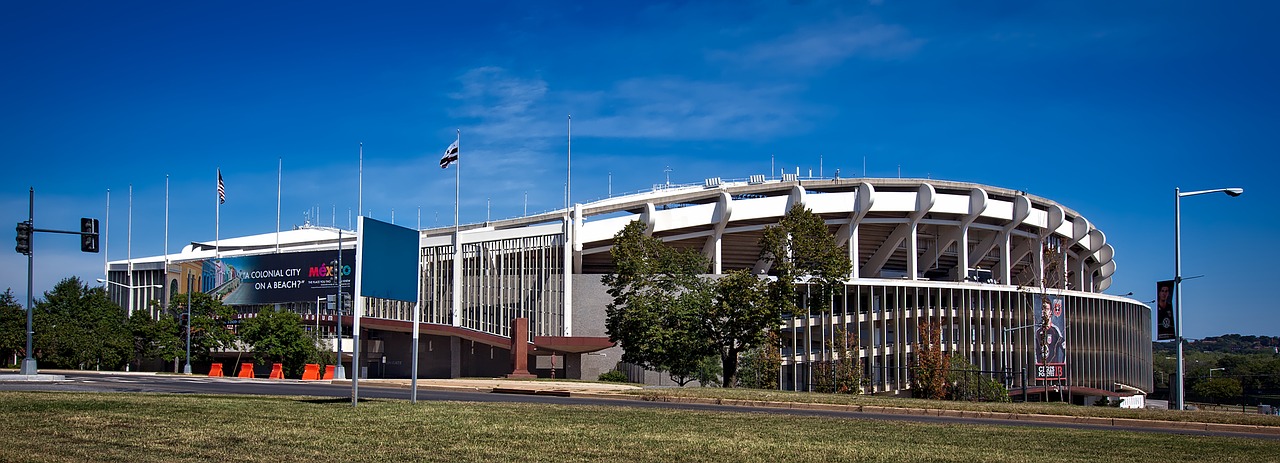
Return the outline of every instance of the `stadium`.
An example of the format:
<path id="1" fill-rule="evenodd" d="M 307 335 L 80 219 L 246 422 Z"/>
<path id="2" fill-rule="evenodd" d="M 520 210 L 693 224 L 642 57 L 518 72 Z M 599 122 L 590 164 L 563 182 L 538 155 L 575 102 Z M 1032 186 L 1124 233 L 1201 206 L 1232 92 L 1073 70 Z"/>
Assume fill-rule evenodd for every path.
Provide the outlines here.
<path id="1" fill-rule="evenodd" d="M 753 176 L 739 182 L 711 178 L 697 185 L 657 185 L 648 191 L 574 205 L 569 209 L 485 223 L 419 230 L 421 332 L 419 374 L 424 377 L 500 376 L 513 372 L 513 319 L 528 320 L 527 346 L 516 349 L 537 376 L 595 379 L 601 373 L 620 368 L 637 381 L 668 384 L 670 379 L 620 363 L 622 348 L 607 341 L 604 310 L 610 299 L 600 279 L 613 268 L 609 251 L 615 234 L 631 221 L 640 220 L 651 235 L 674 247 L 699 250 L 712 262 L 714 274 L 744 268 L 765 276 L 770 268 L 760 257 L 760 237 L 794 205 L 802 204 L 821 216 L 854 265 L 850 276 L 828 311 L 812 314 L 802 293 L 798 314 L 786 314 L 776 329 L 781 338 L 781 389 L 812 390 L 814 364 L 840 357 L 832 347 L 843 333 L 856 333 L 860 342 L 850 354 L 860 356 L 867 393 L 907 392 L 921 322 L 939 325 L 941 349 L 1001 378 L 1012 388 L 1069 389 L 1096 396 L 1152 392 L 1151 308 L 1130 298 L 1105 294 L 1117 267 L 1104 233 L 1080 214 L 1052 200 L 1005 188 L 932 179 L 813 178 Z M 344 352 L 351 352 L 352 309 L 339 314 L 326 298 L 340 292 L 351 299 L 349 276 L 357 240 L 354 231 L 306 226 L 284 232 L 192 243 L 176 254 L 108 263 L 109 296 L 128 310 L 153 310 L 143 301 L 159 300 L 164 307 L 174 295 L 191 291 L 209 292 L 248 318 L 267 305 L 296 311 L 332 343 L 342 319 Z M 408 377 L 410 373 L 413 312 L 411 303 L 362 297 L 352 306 L 363 307 L 360 329 L 362 376 Z"/>

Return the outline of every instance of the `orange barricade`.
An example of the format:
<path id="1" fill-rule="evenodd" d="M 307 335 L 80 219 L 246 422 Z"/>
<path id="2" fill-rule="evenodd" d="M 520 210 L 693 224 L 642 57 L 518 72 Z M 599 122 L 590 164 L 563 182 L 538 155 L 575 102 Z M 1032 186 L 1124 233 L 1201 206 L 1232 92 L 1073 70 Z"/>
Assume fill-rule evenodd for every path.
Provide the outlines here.
<path id="1" fill-rule="evenodd" d="M 284 379 L 284 377 L 281 363 L 274 363 L 268 379 Z"/>
<path id="2" fill-rule="evenodd" d="M 304 372 L 302 376 L 302 380 L 319 380 L 319 364 L 305 364 Z"/>
<path id="3" fill-rule="evenodd" d="M 241 363 L 239 372 L 237 376 L 241 378 L 254 378 L 254 363 Z"/>
<path id="4" fill-rule="evenodd" d="M 209 377 L 222 377 L 224 376 L 223 372 L 222 363 L 213 363 L 210 370 L 208 374 Z"/>
<path id="5" fill-rule="evenodd" d="M 324 375 L 320 378 L 323 380 L 332 380 L 334 377 L 335 365 L 326 365 Z"/>

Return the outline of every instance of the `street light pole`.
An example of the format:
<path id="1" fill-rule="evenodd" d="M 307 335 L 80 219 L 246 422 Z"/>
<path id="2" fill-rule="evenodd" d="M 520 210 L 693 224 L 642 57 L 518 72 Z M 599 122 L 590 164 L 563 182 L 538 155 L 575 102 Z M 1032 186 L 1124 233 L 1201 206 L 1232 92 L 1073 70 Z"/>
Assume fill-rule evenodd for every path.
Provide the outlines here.
<path id="1" fill-rule="evenodd" d="M 184 368 L 184 374 L 192 374 L 190 362 L 191 333 L 192 329 L 191 324 L 191 291 L 193 275 L 187 273 L 187 300 L 186 307 L 187 311 L 186 320 L 187 329 L 186 338 L 186 362 Z"/>
<path id="2" fill-rule="evenodd" d="M 138 289 L 148 288 L 163 289 L 163 286 L 155 284 L 147 285 L 130 285 L 116 282 L 104 279 L 96 279 L 96 281 L 105 285 L 115 285 L 129 290 L 130 296 L 130 301 L 132 301 L 132 294 Z M 126 364 L 126 371 L 128 371 L 128 364 Z M 133 357 L 133 352 L 131 352 L 130 357 Z"/>
<path id="3" fill-rule="evenodd" d="M 1002 333 L 1002 346 L 1004 350 L 1004 372 L 1007 379 L 1008 378 L 1009 372 L 1009 366 L 1012 362 L 1011 356 L 1012 354 L 1012 349 L 1009 343 L 1008 338 L 1010 332 L 1033 327 L 1037 325 L 1033 324 L 1028 324 L 1020 326 L 1008 328 L 1003 328 Z M 1006 378 L 1006 387 L 1011 386 Z"/>
<path id="4" fill-rule="evenodd" d="M 1240 196 L 1245 191 L 1241 188 L 1225 188 L 1195 191 L 1183 193 L 1179 187 L 1175 187 L 1175 276 L 1174 280 L 1175 296 L 1174 300 L 1176 341 L 1178 389 L 1176 396 L 1176 405 L 1178 410 L 1185 410 L 1185 381 L 1183 325 L 1181 283 L 1183 279 L 1181 275 L 1180 234 L 1180 201 L 1182 197 L 1221 192 L 1233 197 Z"/>
<path id="5" fill-rule="evenodd" d="M 345 380 L 346 378 L 343 363 L 342 337 L 343 313 L 343 295 L 342 291 L 343 287 L 342 276 L 342 229 L 338 228 L 338 235 L 337 247 L 338 255 L 338 266 L 336 270 L 337 286 L 337 292 L 335 298 L 335 305 L 337 309 L 337 334 L 336 343 L 337 357 L 333 379 L 338 380 Z"/>

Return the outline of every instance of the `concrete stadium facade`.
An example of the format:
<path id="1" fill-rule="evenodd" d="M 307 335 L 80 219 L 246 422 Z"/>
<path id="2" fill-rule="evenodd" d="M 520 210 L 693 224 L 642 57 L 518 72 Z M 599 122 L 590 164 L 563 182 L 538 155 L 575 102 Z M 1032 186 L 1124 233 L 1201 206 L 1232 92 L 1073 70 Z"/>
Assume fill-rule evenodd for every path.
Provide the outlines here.
<path id="1" fill-rule="evenodd" d="M 783 342 L 780 378 L 783 389 L 810 389 L 814 362 L 838 358 L 830 347 L 839 333 L 858 333 L 868 392 L 893 393 L 908 390 L 918 322 L 928 319 L 942 326 L 941 348 L 987 371 L 1018 372 L 1035 367 L 1033 325 L 1039 322 L 1039 297 L 1050 295 L 1061 300 L 1067 341 L 1065 377 L 1054 384 L 1105 391 L 1152 391 L 1150 307 L 1132 299 L 1104 294 L 1117 268 L 1105 235 L 1081 215 L 1053 201 L 1013 190 L 969 183 L 916 179 L 809 179 L 753 177 L 742 181 L 707 180 L 701 185 L 659 185 L 648 191 L 579 204 L 565 210 L 479 224 L 419 231 L 424 343 L 419 369 L 424 376 L 495 376 L 510 372 L 512 319 L 529 319 L 530 360 L 536 374 L 563 376 L 589 379 L 618 367 L 622 347 L 609 347 L 604 327 L 605 305 L 610 301 L 599 278 L 613 268 L 609 252 L 614 235 L 633 219 L 646 224 L 648 233 L 675 247 L 699 250 L 710 259 L 713 274 L 742 268 L 767 275 L 768 263 L 760 259 L 759 241 L 765 227 L 776 224 L 792 205 L 802 204 L 820 215 L 855 265 L 845 285 L 826 312 L 788 314 L 777 328 Z M 210 256 L 278 252 L 270 245 L 279 239 L 281 253 L 338 247 L 337 229 L 306 228 L 282 233 L 223 240 L 216 252 L 210 243 L 192 243 L 181 254 L 109 263 L 109 279 L 126 284 L 154 281 L 168 287 L 175 262 Z M 384 371 L 407 376 L 412 309 L 409 303 L 361 298 L 363 340 L 378 340 Z M 317 324 L 333 322 L 314 301 L 294 301 L 289 307 L 303 314 L 317 312 Z M 661 374 L 632 372 L 635 379 L 660 383 Z M 123 307 L 127 304 L 121 288 L 108 288 Z M 1009 384 L 1021 386 L 1021 374 L 1012 374 Z M 344 236 L 343 247 L 354 247 L 354 236 Z M 131 265 L 134 282 L 125 282 Z"/>

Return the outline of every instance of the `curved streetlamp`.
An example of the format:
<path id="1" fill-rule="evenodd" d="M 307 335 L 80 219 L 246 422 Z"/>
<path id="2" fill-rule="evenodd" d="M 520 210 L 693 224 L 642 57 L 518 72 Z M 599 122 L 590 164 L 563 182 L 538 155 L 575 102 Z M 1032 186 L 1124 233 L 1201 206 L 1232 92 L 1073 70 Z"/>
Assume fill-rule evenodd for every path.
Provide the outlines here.
<path id="1" fill-rule="evenodd" d="M 1181 273 L 1180 238 L 1180 201 L 1183 197 L 1222 192 L 1232 197 L 1238 197 L 1244 193 L 1243 188 L 1224 188 L 1185 192 L 1181 192 L 1179 188 L 1175 187 L 1175 277 L 1174 281 L 1175 291 L 1175 325 L 1177 348 L 1177 365 L 1178 387 L 1176 399 L 1177 410 L 1185 410 L 1185 404 L 1184 397 L 1185 375 L 1183 345 L 1183 319 L 1181 311 L 1182 306 L 1181 285 L 1182 278 Z"/>
<path id="2" fill-rule="evenodd" d="M 147 285 L 141 285 L 133 286 L 99 278 L 95 280 L 98 282 L 111 285 L 114 285 L 133 290 L 145 288 L 150 288 L 163 289 L 162 285 L 155 284 Z"/>
<path id="3" fill-rule="evenodd" d="M 147 288 L 163 289 L 162 285 L 153 284 L 149 285 L 130 285 L 99 278 L 96 281 L 105 285 L 113 285 L 128 289 L 130 292 L 129 296 L 130 300 L 129 302 L 130 306 L 126 311 L 126 316 L 131 316 L 132 312 L 132 303 L 133 291 L 138 289 Z M 129 371 L 129 362 L 126 365 L 126 371 Z"/>

